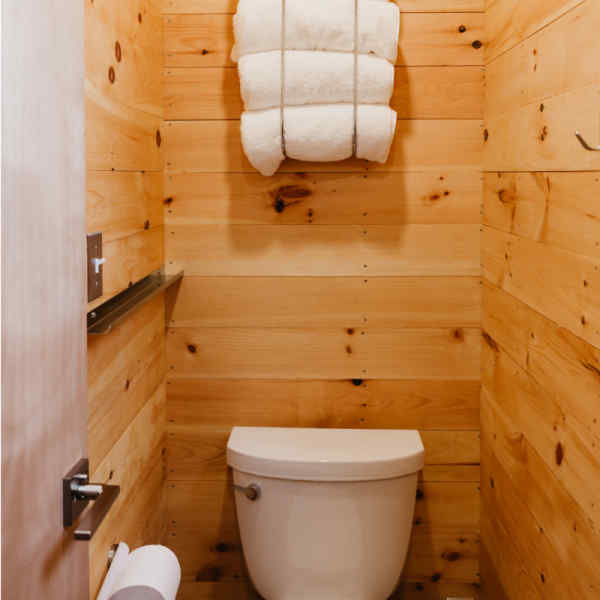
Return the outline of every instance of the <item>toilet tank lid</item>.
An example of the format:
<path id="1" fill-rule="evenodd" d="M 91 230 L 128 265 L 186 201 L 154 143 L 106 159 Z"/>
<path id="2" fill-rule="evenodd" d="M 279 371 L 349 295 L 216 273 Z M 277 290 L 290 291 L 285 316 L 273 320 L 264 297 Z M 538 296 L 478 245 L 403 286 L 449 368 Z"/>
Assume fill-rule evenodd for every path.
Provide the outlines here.
<path id="1" fill-rule="evenodd" d="M 228 442 L 227 453 L 228 464 L 235 470 L 254 475 L 284 479 L 312 481 L 368 481 L 394 478 L 416 473 L 424 467 L 424 449 L 419 432 L 410 430 L 367 430 L 288 428 L 234 427 Z"/>

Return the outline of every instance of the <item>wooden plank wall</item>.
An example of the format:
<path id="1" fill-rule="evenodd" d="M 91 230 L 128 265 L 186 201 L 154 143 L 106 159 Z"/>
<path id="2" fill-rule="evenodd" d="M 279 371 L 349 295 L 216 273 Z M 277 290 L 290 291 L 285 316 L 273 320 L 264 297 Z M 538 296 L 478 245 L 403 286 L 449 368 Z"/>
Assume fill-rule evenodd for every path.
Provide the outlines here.
<path id="1" fill-rule="evenodd" d="M 164 122 L 166 261 L 170 270 L 185 269 L 186 277 L 170 311 L 167 340 L 168 374 L 168 542 L 182 560 L 184 578 L 180 599 L 222 599 L 251 597 L 243 562 L 225 459 L 226 440 L 233 424 L 246 425 L 381 428 L 419 428 L 425 441 L 428 462 L 420 486 L 413 540 L 401 591 L 403 599 L 477 596 L 479 543 L 480 246 L 484 35 L 482 0 L 400 0 L 403 22 L 393 105 L 401 117 L 389 163 L 377 165 L 354 160 L 331 164 L 287 162 L 273 179 L 255 173 L 242 153 L 239 131 L 241 105 L 237 72 L 229 57 L 235 0 L 167 0 L 164 11 Z"/>
<path id="2" fill-rule="evenodd" d="M 87 150 L 88 177 L 87 192 L 87 232 L 102 231 L 104 244 L 104 296 L 88 306 L 90 310 L 162 266 L 164 253 L 162 140 L 160 130 L 163 117 L 162 96 L 162 18 L 157 0 L 89 0 L 85 2 L 86 56 Z M 166 469 L 164 455 L 166 436 L 166 392 L 165 303 L 163 295 L 144 307 L 106 337 L 89 337 L 88 345 L 89 458 L 93 481 L 115 483 L 121 486 L 121 495 L 90 544 L 90 598 L 95 597 L 106 570 L 107 553 L 113 543 L 124 540 L 132 547 L 162 541 L 166 527 Z"/>
<path id="3" fill-rule="evenodd" d="M 488 599 L 599 598 L 600 590 L 598 483 L 598 395 L 600 388 L 600 317 L 598 304 L 600 228 L 597 200 L 600 189 L 600 155 L 584 151 L 575 138 L 574 130 L 581 130 L 594 144 L 598 143 L 600 27 L 600 5 L 595 0 L 532 0 L 528 2 L 497 0 L 488 2 L 486 66 L 487 80 L 483 263 L 484 276 L 483 317 L 484 331 L 482 417 L 482 591 Z"/>

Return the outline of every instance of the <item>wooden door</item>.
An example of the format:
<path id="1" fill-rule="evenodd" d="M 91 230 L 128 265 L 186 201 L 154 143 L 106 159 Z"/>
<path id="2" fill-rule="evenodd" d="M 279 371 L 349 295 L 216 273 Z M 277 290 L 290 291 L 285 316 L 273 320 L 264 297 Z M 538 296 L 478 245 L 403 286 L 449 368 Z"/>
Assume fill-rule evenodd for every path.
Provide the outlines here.
<path id="1" fill-rule="evenodd" d="M 85 173 L 83 35 L 83 2 L 52 0 L 5 0 L 2 7 L 3 114 L 2 135 L 2 256 L 3 316 L 2 353 L 3 366 L 2 421 L 2 599 L 7 600 L 85 600 L 88 596 L 88 545 L 77 541 L 62 528 L 61 478 L 86 452 L 87 422 L 85 354 Z"/>

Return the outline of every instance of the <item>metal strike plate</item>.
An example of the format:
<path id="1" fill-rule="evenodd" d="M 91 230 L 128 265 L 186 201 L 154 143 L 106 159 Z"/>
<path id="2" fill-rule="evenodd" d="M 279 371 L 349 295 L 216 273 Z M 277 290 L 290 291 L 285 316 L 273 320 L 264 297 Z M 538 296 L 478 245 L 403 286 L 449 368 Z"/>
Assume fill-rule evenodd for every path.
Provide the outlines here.
<path id="1" fill-rule="evenodd" d="M 87 235 L 87 259 L 88 303 L 102 296 L 103 292 L 103 267 L 100 261 L 102 261 L 102 232 Z"/>

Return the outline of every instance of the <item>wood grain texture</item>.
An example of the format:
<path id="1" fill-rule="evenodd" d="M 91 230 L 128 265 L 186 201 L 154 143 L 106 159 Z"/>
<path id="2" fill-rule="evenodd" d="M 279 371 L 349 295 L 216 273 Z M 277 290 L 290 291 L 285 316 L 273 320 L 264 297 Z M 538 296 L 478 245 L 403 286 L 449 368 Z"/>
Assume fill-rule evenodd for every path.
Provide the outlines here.
<path id="1" fill-rule="evenodd" d="M 288 161 L 274 178 L 261 178 L 243 156 L 238 123 L 242 107 L 236 70 L 230 60 L 233 5 L 227 0 L 169 0 L 165 7 L 165 122 L 164 126 L 166 257 L 168 270 L 185 269 L 186 276 L 177 295 L 171 295 L 168 308 L 168 412 L 169 542 L 184 561 L 184 580 L 179 598 L 254 598 L 244 568 L 225 462 L 225 443 L 232 425 L 420 429 L 427 449 L 427 465 L 420 479 L 426 498 L 417 506 L 415 533 L 398 598 L 477 597 L 479 530 L 480 256 L 481 163 L 483 146 L 482 107 L 483 3 L 469 0 L 401 0 L 402 30 L 393 104 L 401 117 L 389 162 L 381 166 L 359 161 L 323 164 Z"/>
<path id="2" fill-rule="evenodd" d="M 547 99 L 599 82 L 600 76 L 597 68 L 597 56 L 600 51 L 597 33 L 600 23 L 600 8 L 596 2 L 584 2 L 564 16 L 508 51 L 486 66 L 486 115 L 493 116 L 535 103 L 542 103 Z"/>
<path id="3" fill-rule="evenodd" d="M 395 137 L 387 164 L 380 164 L 358 159 L 350 159 L 338 162 L 322 163 L 287 160 L 281 165 L 280 172 L 363 172 L 403 172 L 453 170 L 466 170 L 477 171 L 481 165 L 481 153 L 483 145 L 483 124 L 477 120 L 406 120 L 398 122 Z M 166 168 L 168 172 L 212 172 L 256 173 L 255 169 L 249 163 L 242 150 L 239 120 L 219 121 L 165 122 L 163 132 L 166 157 Z"/>
<path id="4" fill-rule="evenodd" d="M 170 327 L 359 327 L 368 324 L 373 327 L 478 327 L 480 323 L 481 285 L 478 277 L 386 277 L 382 278 L 330 277 L 325 278 L 309 277 L 282 278 L 278 277 L 186 277 L 181 286 L 169 323 Z M 202 298 L 203 310 L 199 312 L 197 306 L 198 298 Z"/>
<path id="5" fill-rule="evenodd" d="M 481 220 L 480 209 L 482 186 L 480 173 L 474 171 L 458 171 L 399 173 L 285 173 L 266 178 L 257 173 L 191 173 L 169 174 L 165 177 L 166 223 L 171 225 L 227 224 L 232 225 L 274 224 L 365 225 L 452 224 L 479 224 Z"/>
<path id="6" fill-rule="evenodd" d="M 159 172 L 152 173 L 138 172 L 89 172 L 87 178 L 87 233 L 102 231 L 104 244 L 105 243 L 126 237 L 163 224 L 163 175 Z"/>
<path id="7" fill-rule="evenodd" d="M 483 66 L 484 54 L 483 48 L 484 30 L 483 15 L 479 13 L 408 13 L 403 15 L 400 35 L 398 65 L 411 66 Z M 170 67 L 234 67 L 230 55 L 233 42 L 233 21 L 231 15 L 223 14 L 171 14 L 164 17 L 165 53 L 165 66 Z"/>
<path id="8" fill-rule="evenodd" d="M 170 226 L 166 233 L 166 250 L 170 271 L 183 269 L 191 276 L 381 276 L 478 276 L 480 269 L 478 257 L 479 245 L 479 227 L 475 225 L 412 225 L 392 227 L 384 226 L 230 226 Z"/>
<path id="9" fill-rule="evenodd" d="M 238 421 L 233 421 L 230 426 L 218 427 L 212 424 L 205 427 L 185 423 L 171 412 L 169 418 L 169 429 L 168 472 L 170 481 L 214 481 L 225 480 L 229 477 L 226 461 L 226 446 L 232 427 Z M 425 462 L 427 466 L 452 465 L 477 465 L 479 461 L 479 431 L 453 431 L 423 430 L 421 433 L 425 448 Z M 451 475 L 455 475 L 460 482 L 474 478 L 472 473 L 468 474 L 462 469 L 448 470 L 442 478 L 437 468 L 430 471 L 426 468 L 422 476 L 423 481 L 446 479 L 451 479 Z M 354 428 L 372 428 L 355 416 L 353 422 L 342 421 L 336 425 Z M 278 420 L 282 426 L 288 426 L 286 421 Z M 331 415 L 331 420 L 337 418 L 334 411 Z"/>
<path id="10" fill-rule="evenodd" d="M 89 574 L 86 545 L 73 540 L 73 530 L 62 529 L 61 478 L 87 453 L 85 385 L 85 321 L 83 311 L 85 299 L 85 146 L 83 88 L 83 3 L 24 0 L 2 4 L 1 34 L 3 51 L 2 80 L 2 525 L 2 598 L 9 600 L 44 598 L 51 600 L 86 600 Z"/>
<path id="11" fill-rule="evenodd" d="M 434 379 L 471 379 L 479 377 L 480 337 L 479 329 L 359 329 L 351 335 L 340 329 L 285 329 L 180 328 L 169 330 L 167 337 L 168 366 L 172 376 L 186 377 L 263 379 L 276 378 L 317 379 L 321 378 L 344 379 L 359 377 L 393 379 L 416 379 L 430 377 Z"/>
<path id="12" fill-rule="evenodd" d="M 600 229 L 598 225 L 600 211 L 591 200 L 600 193 L 600 172 L 580 173 L 549 173 L 491 173 L 485 175 L 484 206 L 483 222 L 493 228 L 564 250 L 594 258 L 599 256 Z"/>
<path id="13" fill-rule="evenodd" d="M 392 380 L 281 380 L 199 379 L 168 379 L 169 398 L 168 413 L 170 425 L 188 425 L 192 427 L 222 427 L 242 423 L 253 426 L 405 428 L 444 430 L 478 430 L 480 381 Z"/>
<path id="14" fill-rule="evenodd" d="M 593 129 L 598 117 L 597 110 L 600 94 L 597 85 L 592 85 L 547 99 L 541 104 L 536 103 L 498 115 L 490 115 L 486 118 L 485 169 L 489 171 L 589 171 L 600 170 L 600 159 L 596 153 L 585 150 L 575 136 L 576 131 L 585 132 L 590 144 L 596 144 Z"/>
<path id="15" fill-rule="evenodd" d="M 534 0 L 523 2 L 516 0 L 485 0 L 486 18 L 486 37 L 488 42 L 485 55 L 486 63 L 490 62 L 499 55 L 525 40 L 575 7 L 581 4 L 586 0 Z"/>
<path id="16" fill-rule="evenodd" d="M 484 0 L 394 0 L 402 12 L 484 12 Z M 236 10 L 238 0 L 164 0 L 163 14 L 233 14 Z"/>
<path id="17" fill-rule="evenodd" d="M 160 225 L 151 229 L 142 231 L 120 239 L 116 239 L 103 244 L 103 254 L 107 261 L 103 266 L 103 295 L 88 304 L 88 310 L 95 308 L 163 266 L 164 262 L 164 227 Z"/>
<path id="18" fill-rule="evenodd" d="M 396 67 L 394 92 L 391 101 L 391 107 L 398 112 L 398 118 L 439 119 L 481 119 L 483 115 L 483 69 L 479 67 L 456 68 L 452 67 Z M 165 119 L 170 120 L 239 119 L 243 109 L 240 93 L 240 86 L 237 68 L 199 67 L 195 68 L 169 68 L 164 71 Z"/>
<path id="19" fill-rule="evenodd" d="M 482 241 L 482 253 L 484 264 L 484 276 L 492 283 L 518 298 L 539 312 L 596 346 L 600 346 L 598 300 L 594 291 L 599 284 L 596 259 L 557 249 L 548 244 L 533 241 L 485 227 Z"/>
<path id="20" fill-rule="evenodd" d="M 164 459 L 166 412 L 166 390 L 163 382 L 150 396 L 129 426 L 92 473 L 92 481 L 113 484 L 121 486 L 121 493 L 104 521 L 92 539 L 90 546 L 91 576 L 90 581 L 90 597 L 96 597 L 106 571 L 106 554 L 111 545 L 124 540 L 132 547 L 157 542 L 163 539 L 166 529 L 166 506 L 165 485 L 166 473 Z"/>
<path id="21" fill-rule="evenodd" d="M 140 309 L 107 336 L 91 336 L 88 341 L 88 403 L 89 409 L 88 430 L 90 469 L 94 471 L 114 446 L 165 377 L 166 371 L 166 359 L 164 337 L 165 314 L 163 297 L 159 296 L 153 301 Z"/>
<path id="22" fill-rule="evenodd" d="M 114 0 L 96 0 L 86 3 L 85 15 L 86 45 L 87 161 L 88 169 L 87 202 L 87 232 L 101 231 L 103 235 L 103 254 L 107 261 L 103 267 L 104 295 L 88 305 L 88 311 L 109 299 L 164 265 L 163 142 L 160 132 L 163 116 L 163 93 L 162 89 L 163 49 L 161 3 L 156 0 L 136 0 L 129 2 Z M 140 545 L 161 543 L 165 536 L 167 515 L 165 489 L 166 396 L 165 311 L 164 295 L 161 295 L 135 313 L 107 336 L 88 338 L 88 385 L 90 460 L 93 481 L 120 484 L 122 493 L 89 545 L 90 577 L 90 596 L 95 598 L 106 571 L 106 556 L 112 544 L 124 541 L 133 549 Z"/>
<path id="23" fill-rule="evenodd" d="M 168 501 L 170 516 L 168 541 L 180 558 L 184 576 L 195 576 L 197 581 L 232 581 L 245 575 L 234 506 L 234 499 L 229 482 L 176 482 L 168 483 Z M 421 482 L 419 486 L 420 492 L 415 511 L 415 524 L 411 544 L 413 558 L 405 574 L 406 579 L 429 580 L 440 569 L 440 578 L 476 581 L 477 517 L 474 521 L 469 515 L 477 515 L 479 508 L 479 493 L 478 484 L 468 483 L 433 483 Z M 197 511 L 188 511 L 190 502 L 197 507 Z M 460 541 L 460 532 L 464 532 L 464 541 Z"/>

